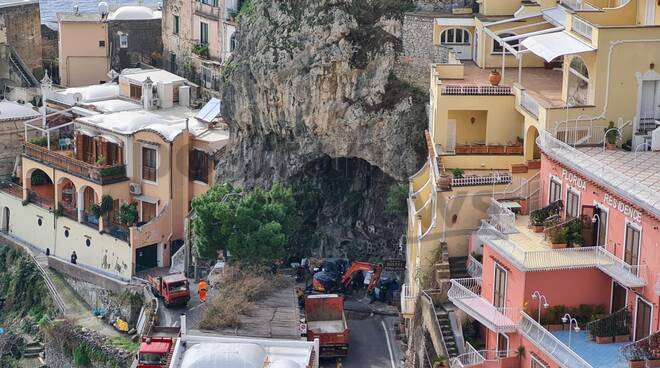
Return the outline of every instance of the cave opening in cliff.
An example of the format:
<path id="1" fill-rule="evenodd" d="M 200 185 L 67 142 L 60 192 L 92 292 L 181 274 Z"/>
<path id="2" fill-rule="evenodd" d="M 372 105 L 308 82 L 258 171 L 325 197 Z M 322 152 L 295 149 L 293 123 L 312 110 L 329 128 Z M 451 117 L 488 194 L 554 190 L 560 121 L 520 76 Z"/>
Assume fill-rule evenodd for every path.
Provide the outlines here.
<path id="1" fill-rule="evenodd" d="M 304 201 L 304 230 L 309 236 L 309 246 L 315 256 L 321 257 L 340 256 L 347 257 L 352 260 L 379 260 L 384 257 L 401 256 L 401 242 L 405 227 L 406 215 L 405 208 L 394 209 L 387 205 L 388 194 L 395 188 L 401 188 L 401 184 L 377 167 L 362 159 L 341 157 L 334 158 L 327 156 L 307 163 L 300 172 L 291 179 L 300 200 Z"/>

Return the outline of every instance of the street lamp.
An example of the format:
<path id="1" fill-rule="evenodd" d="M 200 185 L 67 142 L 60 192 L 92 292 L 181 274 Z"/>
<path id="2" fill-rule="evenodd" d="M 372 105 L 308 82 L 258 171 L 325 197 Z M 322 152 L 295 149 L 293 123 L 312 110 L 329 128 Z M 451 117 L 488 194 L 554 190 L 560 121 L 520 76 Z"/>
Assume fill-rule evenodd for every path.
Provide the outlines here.
<path id="1" fill-rule="evenodd" d="M 562 322 L 565 323 L 569 323 L 569 336 L 568 343 L 569 349 L 571 346 L 571 332 L 572 334 L 571 327 L 572 324 L 574 321 L 575 325 L 574 330 L 577 332 L 581 331 L 580 330 L 577 320 L 569 315 L 571 314 L 566 313 L 562 318 Z"/>
<path id="2" fill-rule="evenodd" d="M 599 214 L 594 214 L 591 220 L 592 224 L 596 224 L 597 222 L 597 229 L 596 246 L 600 246 L 599 241 L 600 230 L 601 222 L 601 216 L 600 218 Z"/>
<path id="3" fill-rule="evenodd" d="M 537 298 L 539 302 L 538 313 L 538 317 L 537 321 L 540 325 L 541 307 L 542 305 L 546 310 L 549 306 L 546 296 L 541 294 L 538 290 L 532 293 L 532 299 L 537 300 Z M 543 305 L 542 303 L 543 300 Z"/>

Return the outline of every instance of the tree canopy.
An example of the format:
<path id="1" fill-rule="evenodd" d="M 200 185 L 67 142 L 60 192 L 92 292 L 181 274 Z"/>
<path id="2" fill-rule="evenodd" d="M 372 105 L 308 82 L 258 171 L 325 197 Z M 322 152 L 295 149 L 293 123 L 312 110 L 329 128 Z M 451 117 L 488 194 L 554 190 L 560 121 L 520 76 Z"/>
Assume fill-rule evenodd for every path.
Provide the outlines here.
<path id="1" fill-rule="evenodd" d="M 215 184 L 207 193 L 193 199 L 192 205 L 195 213 L 192 225 L 196 246 L 201 257 L 214 260 L 220 252 L 228 250 L 233 258 L 241 262 L 250 263 L 260 263 L 277 259 L 286 255 L 295 254 L 297 247 L 295 241 L 300 222 L 295 200 L 291 189 L 280 184 L 275 184 L 268 190 L 260 189 L 244 192 L 230 184 Z"/>

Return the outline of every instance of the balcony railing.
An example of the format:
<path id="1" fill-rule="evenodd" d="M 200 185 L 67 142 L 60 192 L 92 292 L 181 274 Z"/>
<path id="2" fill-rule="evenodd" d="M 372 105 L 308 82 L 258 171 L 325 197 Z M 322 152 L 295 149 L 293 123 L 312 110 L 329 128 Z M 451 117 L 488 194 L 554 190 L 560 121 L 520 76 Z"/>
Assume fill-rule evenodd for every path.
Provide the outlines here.
<path id="1" fill-rule="evenodd" d="M 571 9 L 576 11 L 593 10 L 598 10 L 584 0 L 561 0 L 561 4 Z"/>
<path id="2" fill-rule="evenodd" d="M 195 14 L 202 16 L 210 17 L 214 19 L 220 19 L 220 7 L 211 5 L 212 4 L 206 4 L 200 1 L 195 1 Z"/>
<path id="3" fill-rule="evenodd" d="M 645 278 L 646 265 L 631 265 L 616 256 L 603 247 L 595 247 L 598 253 L 598 260 L 597 267 L 602 271 L 623 285 L 630 288 L 637 288 L 646 286 L 647 282 Z"/>
<path id="4" fill-rule="evenodd" d="M 54 209 L 54 202 L 53 198 L 47 198 L 33 191 L 28 191 L 28 195 L 29 203 L 32 203 L 42 208 L 50 210 Z"/>
<path id="5" fill-rule="evenodd" d="M 501 86 L 477 85 L 444 85 L 442 88 L 442 95 L 469 95 L 473 96 L 480 95 L 512 95 L 512 91 L 511 87 Z"/>
<path id="6" fill-rule="evenodd" d="M 512 176 L 507 172 L 505 173 L 497 173 L 493 175 L 480 176 L 474 175 L 457 178 L 456 177 L 452 178 L 451 185 L 455 187 L 470 186 L 484 185 L 505 184 L 509 184 L 512 180 Z"/>
<path id="7" fill-rule="evenodd" d="M 449 363 L 450 368 L 462 368 L 477 365 L 484 363 L 486 359 L 482 353 L 483 352 L 478 351 L 470 344 L 467 341 L 465 344 L 465 353 L 451 359 Z"/>
<path id="8" fill-rule="evenodd" d="M 551 333 L 524 312 L 521 312 L 522 318 L 519 327 L 520 331 L 526 338 L 554 360 L 560 363 L 562 367 L 579 368 L 591 368 L 593 367 Z"/>
<path id="9" fill-rule="evenodd" d="M 540 106 L 537 100 L 528 93 L 526 91 L 522 91 L 520 104 L 525 110 L 538 119 L 540 110 Z"/>
<path id="10" fill-rule="evenodd" d="M 493 225 L 497 230 L 504 234 L 516 233 L 517 231 L 515 224 L 516 220 L 516 215 L 508 208 L 498 201 L 491 198 L 491 205 L 488 209 L 487 212 L 489 216 L 489 223 Z"/>
<path id="11" fill-rule="evenodd" d="M 593 26 L 588 23 L 582 19 L 575 16 L 573 18 L 571 30 L 576 33 L 584 37 L 589 40 L 592 40 L 593 34 Z"/>
<path id="12" fill-rule="evenodd" d="M 590 145 L 602 145 L 605 138 L 605 131 L 608 129 L 606 125 L 595 125 L 592 123 L 584 122 L 574 126 L 570 123 L 557 127 L 553 131 L 553 136 L 557 139 L 571 146 Z"/>
<path id="13" fill-rule="evenodd" d="M 496 332 L 512 332 L 516 330 L 519 317 L 520 309 L 516 308 L 507 308 L 495 307 L 487 300 L 480 296 L 481 292 L 481 278 L 468 278 L 464 279 L 451 279 L 451 288 L 447 294 L 449 298 L 455 305 L 485 326 L 489 329 Z"/>
<path id="14" fill-rule="evenodd" d="M 483 271 L 483 267 L 481 263 L 475 258 L 471 255 L 468 255 L 467 268 L 467 270 L 468 274 L 474 278 L 480 278 L 482 275 Z"/>
<path id="15" fill-rule="evenodd" d="M 412 293 L 412 291 L 409 285 L 404 284 L 402 287 L 400 296 L 401 298 L 401 313 L 410 315 L 414 313 L 414 305 L 416 297 Z"/>
<path id="16" fill-rule="evenodd" d="M 24 143 L 24 155 L 31 159 L 36 160 L 71 174 L 85 178 L 100 184 L 109 184 L 127 180 L 125 165 L 105 166 L 95 165 L 66 156 L 53 151 L 49 151 L 47 148 L 29 143 Z"/>

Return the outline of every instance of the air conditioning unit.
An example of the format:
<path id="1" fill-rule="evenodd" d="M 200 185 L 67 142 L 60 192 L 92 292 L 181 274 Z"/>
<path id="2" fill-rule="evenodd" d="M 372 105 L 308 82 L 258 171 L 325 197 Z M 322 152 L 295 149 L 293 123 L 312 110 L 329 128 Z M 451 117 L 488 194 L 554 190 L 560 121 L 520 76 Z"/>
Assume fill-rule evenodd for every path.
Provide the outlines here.
<path id="1" fill-rule="evenodd" d="M 133 195 L 140 195 L 141 193 L 141 184 L 137 183 L 130 183 L 129 186 L 129 193 Z"/>

